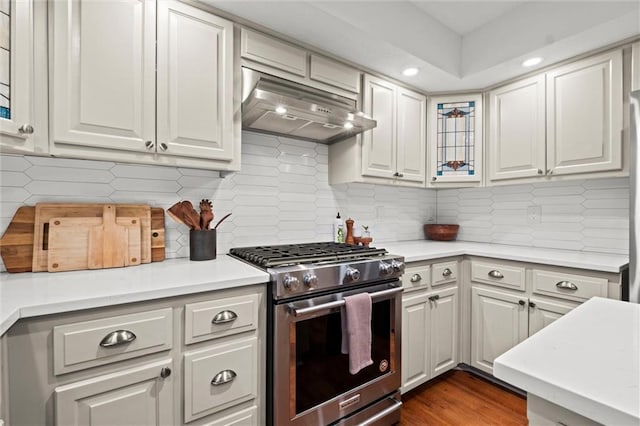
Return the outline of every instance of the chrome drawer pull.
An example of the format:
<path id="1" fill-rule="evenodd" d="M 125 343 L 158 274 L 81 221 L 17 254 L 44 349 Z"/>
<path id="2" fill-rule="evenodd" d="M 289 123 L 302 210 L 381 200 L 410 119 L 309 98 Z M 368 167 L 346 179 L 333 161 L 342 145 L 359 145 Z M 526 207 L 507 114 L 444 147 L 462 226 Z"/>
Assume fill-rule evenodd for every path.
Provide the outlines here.
<path id="1" fill-rule="evenodd" d="M 504 278 L 504 276 L 500 271 L 496 270 L 491 270 L 493 271 L 488 272 L 488 276 L 492 278 L 500 279 Z"/>
<path id="2" fill-rule="evenodd" d="M 415 283 L 421 281 L 422 279 L 421 275 L 416 273 L 411 277 L 410 282 Z"/>
<path id="3" fill-rule="evenodd" d="M 556 287 L 560 289 L 562 289 L 574 291 L 578 290 L 578 287 L 573 283 L 569 281 L 561 281 L 557 283 L 556 282 Z"/>
<path id="4" fill-rule="evenodd" d="M 229 382 L 233 381 L 236 378 L 237 374 L 232 370 L 224 370 L 215 375 L 211 382 L 211 385 L 216 386 L 222 385 Z"/>
<path id="5" fill-rule="evenodd" d="M 137 336 L 132 332 L 128 330 L 118 330 L 113 332 L 112 332 L 105 336 L 100 343 L 100 347 L 112 347 L 122 345 L 136 340 Z"/>
<path id="6" fill-rule="evenodd" d="M 237 319 L 238 315 L 234 312 L 229 310 L 225 310 L 215 315 L 211 322 L 213 323 L 211 324 L 221 324 L 231 322 Z"/>
<path id="7" fill-rule="evenodd" d="M 450 276 L 452 275 L 452 271 L 448 268 L 445 268 L 442 273 L 443 276 L 446 277 Z"/>

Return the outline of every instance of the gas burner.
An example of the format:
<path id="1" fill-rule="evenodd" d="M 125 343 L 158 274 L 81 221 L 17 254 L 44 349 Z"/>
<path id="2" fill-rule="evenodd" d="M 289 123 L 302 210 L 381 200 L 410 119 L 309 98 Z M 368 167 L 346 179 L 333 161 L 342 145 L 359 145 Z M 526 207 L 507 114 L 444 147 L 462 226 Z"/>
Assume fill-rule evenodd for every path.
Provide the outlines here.
<path id="1" fill-rule="evenodd" d="M 290 244 L 282 245 L 232 248 L 230 254 L 262 268 L 269 268 L 288 265 L 294 265 L 332 261 L 342 261 L 362 259 L 378 256 L 387 255 L 387 251 L 383 249 L 331 242 L 325 242 L 321 243 Z"/>

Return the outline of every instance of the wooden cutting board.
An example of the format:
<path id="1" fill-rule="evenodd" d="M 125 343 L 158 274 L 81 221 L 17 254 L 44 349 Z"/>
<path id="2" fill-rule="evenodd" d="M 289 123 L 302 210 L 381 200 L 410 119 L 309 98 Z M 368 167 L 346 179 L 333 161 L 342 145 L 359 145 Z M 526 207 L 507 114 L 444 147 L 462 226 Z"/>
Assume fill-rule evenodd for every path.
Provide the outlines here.
<path id="1" fill-rule="evenodd" d="M 30 272 L 32 268 L 34 227 L 35 215 L 35 207 L 31 206 L 24 206 L 18 208 L 5 232 L 0 240 L 0 252 L 4 264 L 7 271 L 12 273 L 23 272 Z"/>
<path id="2" fill-rule="evenodd" d="M 116 222 L 116 205 L 105 205 L 103 211 L 102 224 L 91 227 L 89 231 L 88 254 L 89 269 L 97 269 L 119 267 L 124 267 L 129 263 L 128 254 L 128 228 L 124 226 L 120 225 Z"/>
<path id="3" fill-rule="evenodd" d="M 165 260 L 165 223 L 164 208 L 151 208 L 151 250 L 152 262 L 159 262 Z"/>
<path id="4" fill-rule="evenodd" d="M 34 229 L 34 236 L 32 250 L 32 272 L 48 271 L 48 243 L 49 221 L 53 218 L 83 218 L 97 217 L 102 218 L 104 204 L 75 204 L 53 203 L 38 203 L 35 208 Z M 150 209 L 149 205 L 116 204 L 116 216 L 131 217 L 139 217 L 141 234 L 141 263 L 151 263 L 151 220 Z"/>
<path id="5" fill-rule="evenodd" d="M 48 247 L 48 272 L 57 272 L 90 269 L 96 269 L 95 265 L 102 265 L 102 259 L 90 259 L 90 247 L 103 243 L 91 240 L 91 230 L 96 227 L 101 227 L 103 223 L 103 218 L 52 218 L 49 224 Z M 127 229 L 127 255 L 124 266 L 140 265 L 141 243 L 140 218 L 117 217 L 116 222 Z M 93 252 L 93 256 L 102 256 L 102 250 Z"/>

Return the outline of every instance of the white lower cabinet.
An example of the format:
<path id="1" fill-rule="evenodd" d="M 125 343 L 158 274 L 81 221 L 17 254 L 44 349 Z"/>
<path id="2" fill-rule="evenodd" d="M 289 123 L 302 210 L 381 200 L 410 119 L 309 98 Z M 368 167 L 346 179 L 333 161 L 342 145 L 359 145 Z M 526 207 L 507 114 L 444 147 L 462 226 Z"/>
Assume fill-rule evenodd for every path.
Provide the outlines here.
<path id="1" fill-rule="evenodd" d="M 131 425 L 169 425 L 173 423 L 173 378 L 171 374 L 173 363 L 170 359 L 137 367 L 55 388 L 55 419 L 57 425 L 96 425 L 124 426 Z"/>
<path id="2" fill-rule="evenodd" d="M 547 326 L 579 305 L 576 303 L 542 300 L 538 298 L 529 298 L 529 324 L 528 331 L 529 337 L 543 328 Z"/>
<path id="3" fill-rule="evenodd" d="M 407 292 L 403 297 L 402 308 L 402 385 L 401 389 L 403 393 L 457 366 L 459 361 L 458 354 L 459 323 L 458 318 L 458 286 L 434 290 L 425 284 L 421 289 Z M 412 277 L 422 274 L 415 273 L 408 268 Z"/>
<path id="4" fill-rule="evenodd" d="M 264 284 L 91 310 L 19 320 L 2 338 L 2 401 L 0 414 L 9 425 L 56 425 L 61 426 L 84 425 L 98 426 L 165 425 L 257 426 L 265 423 L 265 408 L 263 404 L 266 375 L 265 366 L 266 300 Z M 234 320 L 223 322 L 218 320 L 221 315 Z"/>
<path id="5" fill-rule="evenodd" d="M 472 325 L 471 366 L 492 374 L 493 368 L 493 361 L 500 355 L 526 338 L 528 331 L 528 315 L 526 297 L 506 292 L 472 287 Z"/>

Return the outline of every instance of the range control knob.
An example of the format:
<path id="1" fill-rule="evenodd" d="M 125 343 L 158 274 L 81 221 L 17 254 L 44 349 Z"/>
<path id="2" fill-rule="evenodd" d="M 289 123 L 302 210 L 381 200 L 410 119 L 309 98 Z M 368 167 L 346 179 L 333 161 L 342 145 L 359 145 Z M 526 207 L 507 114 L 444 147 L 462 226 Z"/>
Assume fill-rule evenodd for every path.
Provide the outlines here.
<path id="1" fill-rule="evenodd" d="M 318 282 L 318 279 L 316 275 L 312 273 L 307 273 L 309 274 L 305 274 L 303 278 L 303 282 L 306 287 L 311 288 L 316 286 Z"/>
<path id="2" fill-rule="evenodd" d="M 298 289 L 299 285 L 299 280 L 298 278 L 293 276 L 288 275 L 283 278 L 283 284 L 286 289 L 290 291 L 294 291 Z"/>
<path id="3" fill-rule="evenodd" d="M 403 262 L 395 261 L 395 260 L 391 262 L 391 266 L 394 272 L 404 273 L 405 265 Z"/>
<path id="4" fill-rule="evenodd" d="M 381 275 L 388 275 L 392 273 L 393 272 L 393 268 L 391 264 L 382 262 L 379 265 L 379 271 Z"/>
<path id="5" fill-rule="evenodd" d="M 360 271 L 357 269 L 350 267 L 346 269 L 346 276 L 347 280 L 352 281 L 358 281 L 360 278 Z"/>

